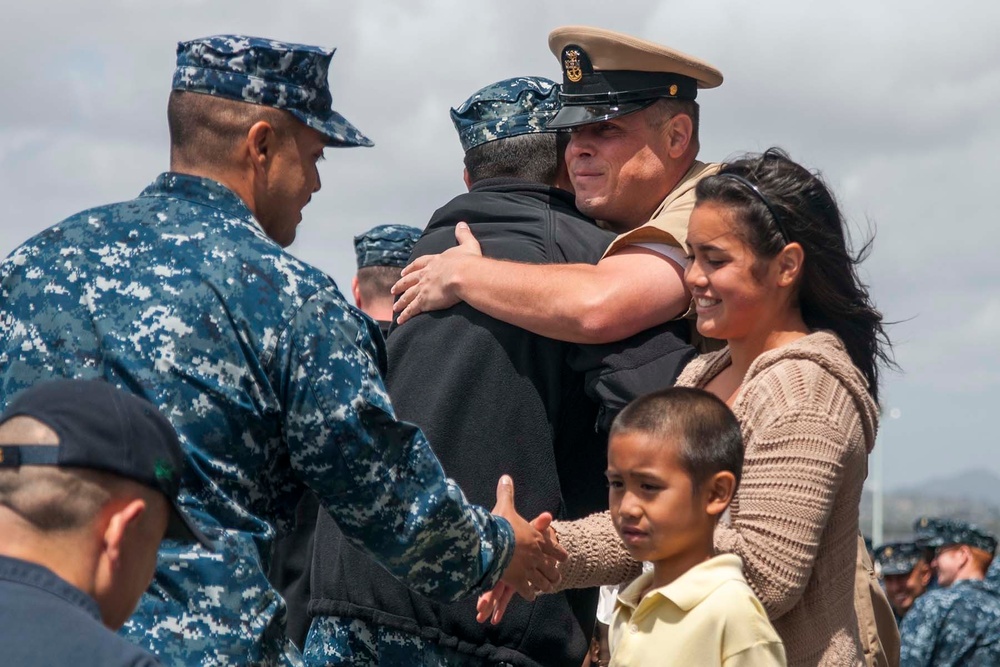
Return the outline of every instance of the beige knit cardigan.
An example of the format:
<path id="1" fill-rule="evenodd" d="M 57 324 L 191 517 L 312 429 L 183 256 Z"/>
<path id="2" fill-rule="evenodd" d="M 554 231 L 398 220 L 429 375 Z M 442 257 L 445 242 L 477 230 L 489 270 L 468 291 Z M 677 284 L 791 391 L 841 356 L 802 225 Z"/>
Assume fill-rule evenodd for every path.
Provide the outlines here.
<path id="1" fill-rule="evenodd" d="M 874 445 L 878 413 L 863 380 L 837 337 L 828 332 L 816 332 L 760 356 L 752 363 L 733 406 L 746 443 L 743 477 L 729 512 L 730 522 L 717 528 L 714 541 L 718 552 L 736 553 L 743 559 L 745 576 L 765 607 L 785 645 L 789 666 L 861 666 L 865 665 L 854 604 L 860 495 L 867 472 L 867 456 Z M 564 567 L 562 588 L 574 588 L 621 582 L 637 575 L 640 567 L 628 557 L 605 512 L 576 522 L 555 522 L 560 541 L 572 554 Z M 702 387 L 731 363 L 728 348 L 696 358 L 683 372 L 676 385 Z"/>

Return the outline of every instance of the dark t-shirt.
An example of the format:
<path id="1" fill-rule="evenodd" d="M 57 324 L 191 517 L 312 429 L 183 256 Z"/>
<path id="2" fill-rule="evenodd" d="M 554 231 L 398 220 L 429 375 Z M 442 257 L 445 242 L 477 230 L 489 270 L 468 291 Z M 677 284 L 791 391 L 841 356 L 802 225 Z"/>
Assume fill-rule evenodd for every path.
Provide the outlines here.
<path id="1" fill-rule="evenodd" d="M 160 664 L 153 656 L 114 633 L 101 623 L 98 606 L 94 600 L 44 567 L 26 561 L 0 556 L 0 664 L 22 667 L 68 665 L 75 667 L 152 667 Z"/>

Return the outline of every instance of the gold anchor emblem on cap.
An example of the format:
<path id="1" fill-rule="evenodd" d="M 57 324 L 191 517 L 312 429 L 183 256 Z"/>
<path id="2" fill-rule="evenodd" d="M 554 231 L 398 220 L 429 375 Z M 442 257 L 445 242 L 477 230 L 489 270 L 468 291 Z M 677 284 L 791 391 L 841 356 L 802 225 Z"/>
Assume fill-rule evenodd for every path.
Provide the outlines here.
<path id="1" fill-rule="evenodd" d="M 892 547 L 889 547 L 885 549 L 884 554 L 886 557 L 890 557 L 893 555 L 893 551 Z"/>
<path id="2" fill-rule="evenodd" d="M 672 84 L 669 89 L 669 93 L 672 97 L 677 95 L 678 87 L 676 84 Z"/>
<path id="3" fill-rule="evenodd" d="M 569 50 L 565 52 L 565 58 L 563 62 L 564 69 L 567 79 L 572 82 L 579 82 L 582 78 L 583 74 L 580 62 L 580 52 L 576 50 Z"/>

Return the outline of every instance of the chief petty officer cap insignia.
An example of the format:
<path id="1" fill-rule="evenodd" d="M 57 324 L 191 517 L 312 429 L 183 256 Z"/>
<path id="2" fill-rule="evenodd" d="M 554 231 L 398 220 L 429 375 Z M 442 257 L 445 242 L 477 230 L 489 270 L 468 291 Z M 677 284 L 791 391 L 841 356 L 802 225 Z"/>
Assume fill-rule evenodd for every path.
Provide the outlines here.
<path id="1" fill-rule="evenodd" d="M 619 117 L 648 107 L 658 98 L 694 100 L 699 88 L 714 88 L 722 83 L 723 78 L 718 69 L 699 59 L 658 44 L 613 31 L 583 26 L 567 26 L 554 29 L 549 36 L 549 49 L 559 58 L 563 73 L 563 85 L 560 94 L 561 109 L 547 125 L 553 129 L 569 128 Z"/>

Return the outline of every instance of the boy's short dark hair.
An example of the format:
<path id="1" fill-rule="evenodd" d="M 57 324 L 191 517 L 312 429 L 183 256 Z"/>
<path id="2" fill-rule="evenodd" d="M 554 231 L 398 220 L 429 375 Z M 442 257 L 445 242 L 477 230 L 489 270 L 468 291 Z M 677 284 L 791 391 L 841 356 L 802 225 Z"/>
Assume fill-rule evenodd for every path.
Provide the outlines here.
<path id="1" fill-rule="evenodd" d="M 680 445 L 677 458 L 691 477 L 696 490 L 711 476 L 722 471 L 732 472 L 738 486 L 742 471 L 744 446 L 739 423 L 729 407 L 717 397 L 701 389 L 675 387 L 648 394 L 629 403 L 615 419 L 609 433 L 610 438 L 622 433 L 641 433 L 657 440 L 675 439 Z"/>

